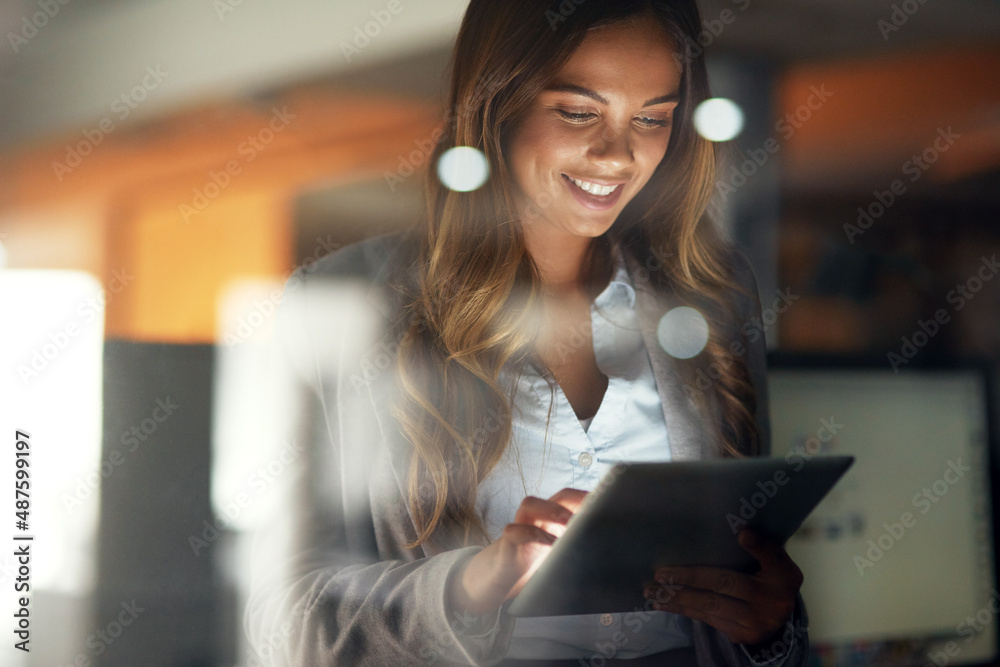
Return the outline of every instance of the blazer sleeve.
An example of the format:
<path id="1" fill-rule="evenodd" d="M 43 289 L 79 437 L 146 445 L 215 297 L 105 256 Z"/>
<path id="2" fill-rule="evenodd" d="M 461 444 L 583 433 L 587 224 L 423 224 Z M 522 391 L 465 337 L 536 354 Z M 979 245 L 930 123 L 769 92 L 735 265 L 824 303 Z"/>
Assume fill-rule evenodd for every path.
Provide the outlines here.
<path id="1" fill-rule="evenodd" d="M 761 456 L 769 456 L 771 448 L 771 434 L 767 372 L 767 353 L 762 316 L 762 311 L 757 282 L 755 273 L 747 257 L 739 251 L 734 251 L 733 256 L 734 277 L 738 283 L 746 292 L 734 295 L 737 305 L 738 319 L 733 330 L 733 341 L 746 346 L 745 359 L 756 398 L 755 416 L 761 437 Z"/>
<path id="2" fill-rule="evenodd" d="M 761 437 L 761 456 L 771 456 L 771 431 L 767 375 L 767 352 L 762 320 L 762 310 L 756 277 L 751 264 L 743 253 L 734 250 L 733 262 L 734 276 L 748 294 L 736 296 L 737 310 L 740 314 L 734 332 L 737 340 L 745 338 L 747 367 L 756 395 L 756 418 Z M 779 635 L 767 645 L 750 647 L 730 644 L 721 633 L 713 633 L 715 637 L 701 636 L 705 651 L 714 655 L 713 660 L 725 659 L 726 663 L 716 662 L 710 664 L 733 664 L 745 667 L 802 667 L 808 663 L 808 618 L 801 594 L 797 594 L 794 611 Z"/>
<path id="3" fill-rule="evenodd" d="M 366 279 L 356 280 L 360 272 L 336 270 L 359 261 L 360 251 L 348 247 L 331 255 L 325 273 L 341 274 L 332 280 L 300 270 L 289 280 L 278 314 L 279 361 L 298 381 L 303 395 L 321 403 L 325 424 L 316 427 L 334 469 L 322 491 L 330 501 L 326 512 L 318 517 L 330 539 L 320 546 L 302 538 L 314 531 L 289 527 L 295 514 L 309 514 L 309 496 L 300 493 L 302 511 L 273 517 L 267 533 L 259 540 L 258 557 L 243 622 L 253 650 L 266 664 L 299 667 L 413 665 L 493 665 L 506 653 L 514 621 L 497 612 L 480 617 L 451 610 L 446 594 L 449 581 L 482 547 L 464 547 L 427 556 L 404 550 L 402 541 L 412 529 L 398 486 L 392 480 L 388 454 L 373 418 L 376 409 L 366 391 L 353 391 L 360 350 L 368 348 L 374 329 L 365 329 L 364 319 L 378 320 Z"/>

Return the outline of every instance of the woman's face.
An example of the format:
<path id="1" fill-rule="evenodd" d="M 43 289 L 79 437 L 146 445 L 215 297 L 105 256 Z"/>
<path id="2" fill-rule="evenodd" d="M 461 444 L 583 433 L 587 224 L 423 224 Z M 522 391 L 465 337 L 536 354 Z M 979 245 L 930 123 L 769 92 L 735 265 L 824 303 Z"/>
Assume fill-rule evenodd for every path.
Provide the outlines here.
<path id="1" fill-rule="evenodd" d="M 518 212 L 526 233 L 564 234 L 581 237 L 598 237 L 610 227 L 627 203 L 642 189 L 665 154 L 671 133 L 672 115 L 678 101 L 681 73 L 672 45 L 653 20 L 626 22 L 591 30 L 548 87 L 537 96 L 526 115 L 513 132 L 508 148 L 508 162 L 519 191 Z"/>

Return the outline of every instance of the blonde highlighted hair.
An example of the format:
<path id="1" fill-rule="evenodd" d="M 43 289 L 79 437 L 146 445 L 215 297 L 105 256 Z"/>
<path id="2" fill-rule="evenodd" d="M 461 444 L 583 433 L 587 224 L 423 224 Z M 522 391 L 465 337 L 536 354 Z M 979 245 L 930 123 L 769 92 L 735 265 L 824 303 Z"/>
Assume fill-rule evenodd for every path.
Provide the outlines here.
<path id="1" fill-rule="evenodd" d="M 695 0 L 586 0 L 564 16 L 559 0 L 470 0 L 454 51 L 449 106 L 442 138 L 429 161 L 433 165 L 445 149 L 460 145 L 478 147 L 490 161 L 491 177 L 481 189 L 463 193 L 446 189 L 430 174 L 426 186 L 428 208 L 419 236 L 419 261 L 412 294 L 406 295 L 405 324 L 395 368 L 401 397 L 393 412 L 412 447 L 407 499 L 418 530 L 410 549 L 426 543 L 441 549 L 490 541 L 476 507 L 478 486 L 502 459 L 511 438 L 513 385 L 502 385 L 500 372 L 506 365 L 515 377 L 534 356 L 539 323 L 532 316 L 540 294 L 539 272 L 527 251 L 514 206 L 515 185 L 505 159 L 505 143 L 530 104 L 593 27 L 626 20 L 656 20 L 674 45 L 683 71 L 668 152 L 643 190 L 629 203 L 611 228 L 593 243 L 588 261 L 594 285 L 608 284 L 611 246 L 616 245 L 651 270 L 650 285 L 698 307 L 710 322 L 710 342 L 697 358 L 677 363 L 689 387 L 697 368 L 716 363 L 728 369 L 698 400 L 722 450 L 730 457 L 757 453 L 759 445 L 754 392 L 744 360 L 728 353 L 726 322 L 733 318 L 732 294 L 741 289 L 732 275 L 729 247 L 705 212 L 715 183 L 716 148 L 692 129 L 693 108 L 710 94 L 701 50 L 691 48 L 702 23 Z M 490 416 L 498 427 L 481 428 Z"/>

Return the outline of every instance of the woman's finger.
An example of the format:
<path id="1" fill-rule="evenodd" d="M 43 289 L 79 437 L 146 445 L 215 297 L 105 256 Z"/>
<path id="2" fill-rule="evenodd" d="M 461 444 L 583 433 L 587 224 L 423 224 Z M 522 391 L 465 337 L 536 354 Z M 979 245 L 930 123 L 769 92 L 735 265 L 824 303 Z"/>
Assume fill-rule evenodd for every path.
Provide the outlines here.
<path id="1" fill-rule="evenodd" d="M 516 575 L 513 580 L 517 580 L 529 569 L 533 570 L 534 565 L 544 559 L 557 537 L 541 528 L 533 525 L 521 523 L 513 523 L 505 526 L 501 539 L 501 562 L 506 564 L 503 568 Z"/>
<path id="2" fill-rule="evenodd" d="M 532 543 L 537 543 L 540 545 L 550 545 L 556 540 L 557 536 L 540 527 L 525 523 L 512 523 L 505 526 L 501 537 L 505 540 L 512 546 L 517 547 Z"/>
<path id="3" fill-rule="evenodd" d="M 696 611 L 703 614 L 709 614 L 736 620 L 744 624 L 750 624 L 754 616 L 754 606 L 745 600 L 741 600 L 709 590 L 684 587 L 680 587 L 668 593 L 665 600 L 653 598 L 656 604 L 668 611 L 673 611 L 686 614 L 690 611 Z M 647 585 L 644 594 L 651 589 Z"/>
<path id="4" fill-rule="evenodd" d="M 566 487 L 551 496 L 548 501 L 555 502 L 563 506 L 570 511 L 575 513 L 590 492 L 578 489 Z"/>
<path id="5" fill-rule="evenodd" d="M 556 535 L 561 535 L 564 530 L 566 524 L 572 516 L 572 511 L 559 503 L 532 496 L 523 499 L 516 512 L 513 522 L 515 524 L 524 524 L 536 526 Z"/>
<path id="6" fill-rule="evenodd" d="M 742 600 L 753 600 L 759 593 L 759 586 L 753 577 L 731 570 L 712 567 L 671 567 L 667 568 L 658 568 L 654 573 L 656 581 L 669 590 L 673 590 L 678 587 L 689 587 L 718 593 Z"/>
<path id="7" fill-rule="evenodd" d="M 797 591 L 802 585 L 804 578 L 800 569 L 787 553 L 784 548 L 748 529 L 742 529 L 737 537 L 739 544 L 755 558 L 761 564 L 761 570 L 758 574 L 768 578 L 777 575 Z"/>
<path id="8" fill-rule="evenodd" d="M 654 601 L 653 609 L 682 615 L 705 622 L 723 632 L 733 642 L 747 644 L 756 644 L 771 636 L 786 622 L 788 615 L 781 606 L 765 605 L 761 607 L 758 600 L 752 603 L 710 591 L 690 588 L 682 588 L 665 597 L 657 597 L 657 592 L 647 586 L 644 595 Z"/>
<path id="9" fill-rule="evenodd" d="M 514 564 L 511 570 L 513 574 L 512 579 L 505 582 L 507 589 L 505 598 L 509 599 L 517 595 L 544 560 L 557 536 L 550 533 L 536 526 L 520 523 L 513 523 L 505 526 L 502 538 L 508 550 L 504 555 L 506 562 Z"/>
<path id="10" fill-rule="evenodd" d="M 683 615 L 706 623 L 716 628 L 738 643 L 754 643 L 745 641 L 759 636 L 765 636 L 760 629 L 748 625 L 746 619 L 753 618 L 752 610 L 746 602 L 709 591 L 686 588 L 676 592 L 667 602 L 654 602 L 654 609 Z"/>

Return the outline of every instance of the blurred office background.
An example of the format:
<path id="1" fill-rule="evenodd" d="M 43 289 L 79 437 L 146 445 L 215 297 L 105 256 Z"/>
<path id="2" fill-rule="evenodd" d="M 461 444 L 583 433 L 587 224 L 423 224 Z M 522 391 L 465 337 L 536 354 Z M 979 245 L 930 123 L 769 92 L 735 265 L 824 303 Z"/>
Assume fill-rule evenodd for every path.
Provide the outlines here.
<path id="1" fill-rule="evenodd" d="M 412 225 L 422 209 L 420 184 L 438 123 L 450 50 L 465 4 L 462 0 L 381 1 L 5 0 L 0 6 L 0 326 L 4 438 L 18 429 L 32 433 L 32 653 L 0 647 L 0 665 L 258 665 L 243 627 L 254 532 L 285 510 L 291 523 L 323 525 L 325 452 L 308 437 L 286 442 L 268 416 L 290 408 L 279 378 L 270 377 L 265 352 L 281 285 L 292 271 L 345 244 Z M 736 101 L 746 118 L 721 174 L 715 209 L 721 223 L 757 266 L 769 346 L 783 353 L 862 356 L 905 370 L 940 359 L 1000 359 L 1000 281 L 994 261 L 1000 243 L 1000 4 L 978 1 L 703 0 L 704 40 L 716 94 Z M 14 558 L 0 557 L 4 615 L 13 609 Z M 1 479 L 13 479 L 13 462 L 4 457 Z M 898 581 L 933 576 L 913 570 Z"/>

